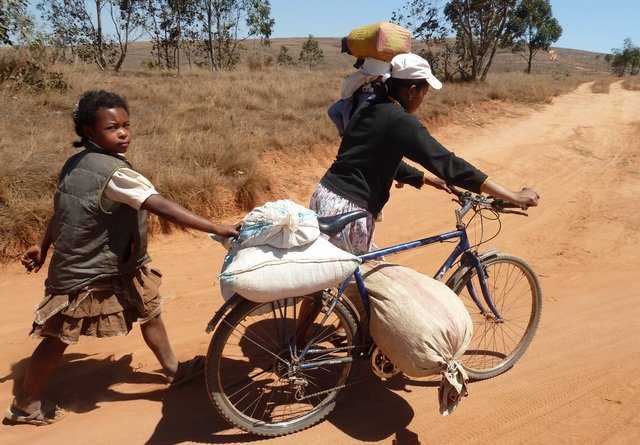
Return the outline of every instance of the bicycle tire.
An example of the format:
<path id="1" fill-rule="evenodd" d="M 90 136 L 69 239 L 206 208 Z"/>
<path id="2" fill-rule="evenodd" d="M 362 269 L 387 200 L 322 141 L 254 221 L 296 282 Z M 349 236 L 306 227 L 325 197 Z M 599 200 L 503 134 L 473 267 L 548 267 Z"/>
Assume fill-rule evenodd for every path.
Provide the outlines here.
<path id="1" fill-rule="evenodd" d="M 336 399 L 341 387 L 328 392 L 325 398 L 312 410 L 300 418 L 293 421 L 268 423 L 262 420 L 252 419 L 240 412 L 230 400 L 225 393 L 220 373 L 222 360 L 222 354 L 236 326 L 240 323 L 261 304 L 244 300 L 221 320 L 210 342 L 205 365 L 205 376 L 207 391 L 211 401 L 221 416 L 231 424 L 247 432 L 261 436 L 274 437 L 282 436 L 298 432 L 313 426 L 326 418 L 335 409 Z M 351 344 L 355 344 L 356 340 L 357 325 L 351 313 L 342 302 L 338 301 L 334 309 L 336 316 L 344 329 Z M 348 369 L 337 383 L 336 387 L 346 384 L 353 364 L 349 364 Z"/>
<path id="2" fill-rule="evenodd" d="M 542 292 L 537 276 L 531 267 L 523 260 L 517 257 L 501 253 L 481 260 L 481 264 L 491 280 L 491 274 L 489 270 L 505 264 L 510 265 L 519 270 L 526 279 L 530 293 L 531 301 L 531 307 L 526 326 L 517 344 L 508 351 L 496 352 L 478 344 L 482 338 L 486 338 L 489 329 L 500 324 L 482 315 L 476 304 L 472 300 L 466 289 L 466 284 L 478 274 L 475 268 L 471 268 L 460 277 L 454 274 L 452 278 L 454 282 L 447 284 L 464 302 L 474 322 L 474 335 L 469 348 L 460 361 L 472 380 L 483 380 L 495 377 L 511 369 L 522 356 L 530 345 L 536 332 L 540 320 L 542 308 Z M 489 356 L 498 356 L 501 361 L 490 361 L 491 365 L 478 366 L 478 357 L 482 353 Z M 495 304 L 500 305 L 499 311 L 505 307 L 505 297 L 502 302 L 493 300 Z M 482 302 L 486 306 L 479 287 L 476 286 L 478 297 Z M 506 313 L 500 313 L 505 321 L 503 325 L 508 322 L 510 315 Z M 494 346 L 496 342 L 495 329 L 493 334 Z M 504 329 L 502 333 L 504 342 Z M 495 285 L 492 293 L 495 293 Z M 514 303 L 510 303 L 511 308 Z"/>

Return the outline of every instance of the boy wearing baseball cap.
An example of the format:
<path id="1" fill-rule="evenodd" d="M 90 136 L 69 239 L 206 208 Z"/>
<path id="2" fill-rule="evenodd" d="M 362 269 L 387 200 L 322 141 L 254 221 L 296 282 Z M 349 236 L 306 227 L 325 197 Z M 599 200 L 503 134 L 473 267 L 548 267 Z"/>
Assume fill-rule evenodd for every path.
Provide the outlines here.
<path id="1" fill-rule="evenodd" d="M 391 60 L 391 76 L 386 82 L 386 94 L 365 102 L 354 113 L 345 129 L 337 157 L 320 182 L 311 199 L 310 207 L 321 216 L 330 216 L 354 210 L 366 210 L 369 216 L 347 225 L 343 231 L 331 241 L 340 247 L 359 255 L 371 249 L 375 219 L 388 200 L 391 186 L 394 180 L 420 189 L 425 183 L 448 191 L 447 183 L 478 193 L 483 192 L 511 202 L 523 208 L 537 205 L 539 196 L 533 189 L 523 188 L 519 191 L 512 191 L 498 184 L 477 168 L 448 150 L 432 137 L 424 126 L 414 115 L 422 103 L 430 87 L 438 91 L 443 85 L 433 74 L 427 61 L 414 53 L 399 54 Z M 438 182 L 427 178 L 424 173 L 402 161 L 405 157 L 417 163 L 442 180 Z"/>

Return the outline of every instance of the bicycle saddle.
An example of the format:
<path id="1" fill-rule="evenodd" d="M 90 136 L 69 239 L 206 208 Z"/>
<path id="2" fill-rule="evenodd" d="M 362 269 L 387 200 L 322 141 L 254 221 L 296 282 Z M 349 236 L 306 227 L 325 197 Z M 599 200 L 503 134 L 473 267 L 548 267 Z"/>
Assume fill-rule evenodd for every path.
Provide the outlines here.
<path id="1" fill-rule="evenodd" d="M 337 235 L 346 225 L 356 220 L 367 216 L 368 212 L 363 210 L 358 210 L 333 216 L 322 217 L 318 217 L 318 222 L 320 231 L 325 234 L 331 236 Z"/>

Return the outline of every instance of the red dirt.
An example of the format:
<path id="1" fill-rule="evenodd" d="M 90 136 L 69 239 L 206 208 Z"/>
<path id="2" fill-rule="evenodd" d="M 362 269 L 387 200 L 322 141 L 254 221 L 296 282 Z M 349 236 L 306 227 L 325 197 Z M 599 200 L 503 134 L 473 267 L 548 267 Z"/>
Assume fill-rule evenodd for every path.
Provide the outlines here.
<path id="1" fill-rule="evenodd" d="M 499 181 L 510 186 L 533 185 L 542 196 L 540 208 L 532 209 L 529 218 L 505 216 L 503 234 L 489 245 L 527 259 L 541 276 L 544 295 L 542 322 L 534 342 L 521 361 L 510 372 L 491 380 L 471 384 L 470 395 L 449 418 L 439 416 L 436 389 L 426 381 L 414 381 L 401 388 L 376 381 L 350 389 L 328 420 L 310 430 L 269 443 L 342 444 L 362 441 L 399 444 L 436 443 L 640 443 L 640 342 L 636 341 L 640 327 L 640 284 L 632 279 L 638 271 L 637 245 L 640 237 L 640 175 L 638 157 L 640 150 L 640 93 L 623 90 L 618 82 L 608 95 L 593 95 L 588 84 L 542 108 L 516 117 L 503 118 L 483 127 L 449 126 L 438 131 L 438 137 Z M 70 348 L 49 392 L 71 412 L 61 423 L 45 427 L 1 426 L 0 443 L 94 443 L 230 443 L 256 440 L 224 424 L 209 403 L 201 379 L 179 390 L 168 390 L 156 372 L 158 365 L 136 330 L 127 337 L 104 340 L 86 339 Z M 224 252 L 203 236 L 183 234 L 156 239 L 151 250 L 155 265 L 164 272 L 164 316 L 175 348 L 181 359 L 204 353 L 210 338 L 203 332 L 208 320 L 221 303 L 215 276 Z M 0 269 L 1 334 L 0 371 L 0 406 L 9 406 L 14 379 L 37 343 L 26 337 L 34 305 L 38 302 L 44 275 L 25 275 L 16 264 Z M 377 244 L 385 245 L 452 228 L 454 207 L 447 196 L 432 190 L 417 191 L 406 187 L 395 191 L 385 211 L 385 221 L 378 226 Z M 433 272 L 449 245 L 402 254 L 397 261 L 426 272 Z M 303 202 L 330 160 L 330 155 L 316 157 L 303 178 L 284 174 L 304 190 Z M 285 181 L 276 187 L 287 196 Z"/>

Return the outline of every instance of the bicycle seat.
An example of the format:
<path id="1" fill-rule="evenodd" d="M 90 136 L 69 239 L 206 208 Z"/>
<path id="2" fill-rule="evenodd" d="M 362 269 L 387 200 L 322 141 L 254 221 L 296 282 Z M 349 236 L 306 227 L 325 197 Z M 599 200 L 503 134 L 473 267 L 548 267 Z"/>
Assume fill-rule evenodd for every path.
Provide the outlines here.
<path id="1" fill-rule="evenodd" d="M 346 213 L 333 216 L 318 217 L 318 222 L 320 231 L 325 234 L 331 236 L 337 235 L 346 225 L 356 220 L 367 216 L 369 212 L 362 210 L 357 210 Z"/>

